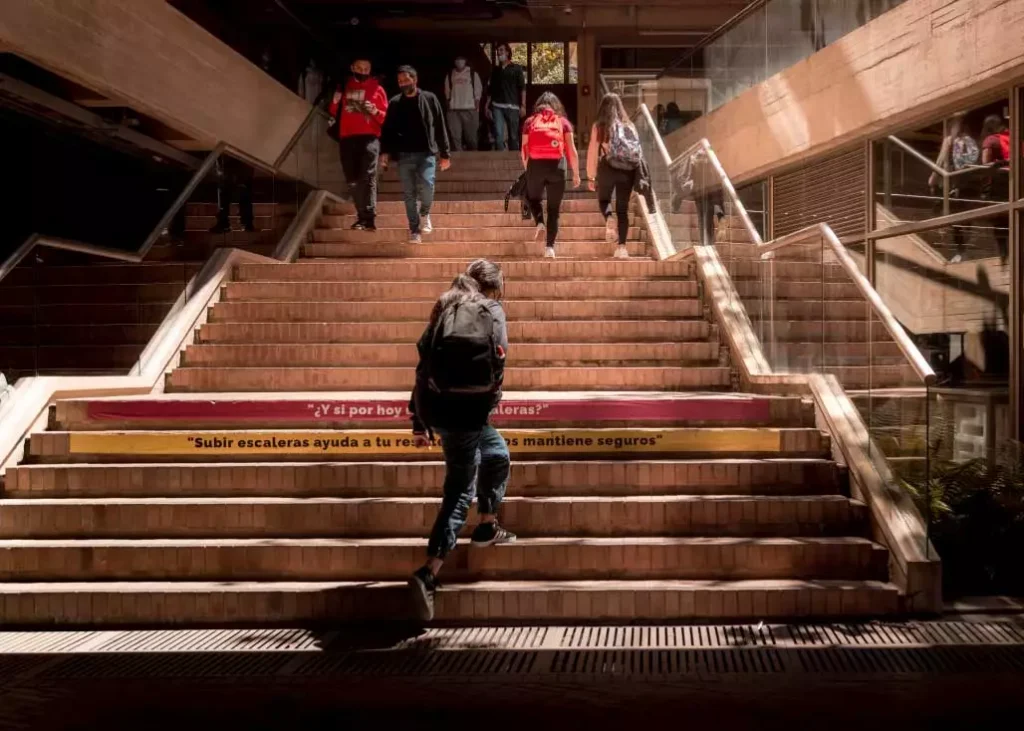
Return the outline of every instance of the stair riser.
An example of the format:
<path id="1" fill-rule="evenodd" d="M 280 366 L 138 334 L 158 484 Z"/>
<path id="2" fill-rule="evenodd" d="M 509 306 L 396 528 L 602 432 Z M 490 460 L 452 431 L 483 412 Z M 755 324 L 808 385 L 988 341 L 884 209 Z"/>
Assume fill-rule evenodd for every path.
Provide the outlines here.
<path id="1" fill-rule="evenodd" d="M 333 243 L 310 243 L 302 245 L 303 256 L 310 258 L 374 258 L 457 259 L 490 258 L 499 260 L 512 259 L 542 259 L 545 247 L 545 240 L 510 242 L 478 242 L 452 243 L 437 234 L 426 235 L 421 244 L 393 243 L 379 242 L 341 244 Z M 558 240 L 556 244 L 556 254 L 561 257 L 596 259 L 613 257 L 616 247 L 616 243 L 571 241 Z M 632 241 L 626 244 L 630 257 L 645 257 L 647 250 L 646 242 Z"/>
<path id="2" fill-rule="evenodd" d="M 208 323 L 199 330 L 197 341 L 209 343 L 248 343 L 255 344 L 278 343 L 414 343 L 423 332 L 426 323 L 412 321 L 400 323 Z M 717 329 L 703 320 L 598 322 L 597 321 L 551 321 L 509 322 L 508 329 L 510 342 L 519 344 L 557 342 L 598 343 L 702 341 L 717 336 Z"/>
<path id="3" fill-rule="evenodd" d="M 509 186 L 505 186 L 500 195 L 484 200 L 474 200 L 467 198 L 460 200 L 446 200 L 436 201 L 431 210 L 431 214 L 505 214 L 504 194 Z M 593 213 L 596 203 L 592 196 L 587 198 L 567 199 L 562 202 L 561 213 Z M 380 200 L 375 208 L 378 215 L 406 215 L 405 204 L 400 200 Z M 352 204 L 327 204 L 324 209 L 324 215 L 351 215 L 355 212 Z M 510 201 L 510 210 L 514 211 L 514 202 Z"/>
<path id="4" fill-rule="evenodd" d="M 570 623 L 574 621 L 701 620 L 883 616 L 899 612 L 899 594 L 891 588 L 834 588 L 814 583 L 792 588 L 731 588 L 727 586 L 703 586 L 698 589 L 621 588 L 565 589 L 467 590 L 454 587 L 442 588 L 435 600 L 436 621 L 464 624 L 531 621 Z M 371 587 L 354 586 L 325 590 L 281 590 L 269 586 L 262 590 L 208 592 L 176 589 L 109 592 L 100 587 L 0 595 L 0 621 L 8 625 L 109 626 L 140 625 L 294 625 L 300 622 L 334 624 L 346 621 L 412 620 L 407 586 L 403 583 Z"/>
<path id="5" fill-rule="evenodd" d="M 230 432 L 206 430 L 190 432 L 149 430 L 75 433 L 61 432 L 35 432 L 28 443 L 27 458 L 48 462 L 109 462 L 144 461 L 221 462 L 242 460 L 269 461 L 363 461 L 367 459 L 421 460 L 441 458 L 439 444 L 427 450 L 416 448 L 409 432 L 403 429 L 341 430 L 297 430 L 249 429 Z M 595 458 L 632 459 L 662 455 L 716 456 L 739 457 L 756 455 L 825 457 L 829 452 L 829 439 L 815 428 L 786 429 L 757 427 L 702 428 L 647 427 L 623 430 L 588 428 L 569 431 L 501 429 L 514 460 L 536 455 L 556 455 L 565 460 Z"/>
<path id="6" fill-rule="evenodd" d="M 446 213 L 431 213 L 432 222 L 436 230 L 469 227 L 479 228 L 500 227 L 522 228 L 532 231 L 535 225 L 532 218 L 524 219 L 521 214 L 521 208 L 514 203 L 510 203 L 509 212 L 468 214 Z M 589 212 L 567 213 L 560 214 L 560 227 L 597 227 L 604 231 L 605 221 L 595 204 Z M 321 217 L 318 227 L 328 229 L 347 229 L 356 222 L 356 215 L 326 215 Z M 398 228 L 407 229 L 408 225 L 407 217 L 404 212 L 399 214 L 376 215 L 375 223 L 378 229 Z M 633 226 L 641 226 L 639 217 L 634 214 L 629 217 Z"/>
<path id="7" fill-rule="evenodd" d="M 415 367 L 419 360 L 415 344 L 317 345 L 275 345 L 260 346 L 220 346 L 192 345 L 182 356 L 182 366 L 231 367 L 247 367 L 256 364 L 273 367 L 307 367 L 400 366 Z M 671 366 L 686 363 L 701 363 L 717 365 L 718 345 L 713 343 L 647 344 L 643 343 L 571 345 L 522 343 L 509 353 L 509 366 L 549 364 L 570 366 L 576 364 L 626 365 L 644 363 Z"/>
<path id="8" fill-rule="evenodd" d="M 727 580 L 787 578 L 879 579 L 870 542 L 817 545 L 814 538 L 765 545 L 746 541 L 679 543 L 660 541 L 645 543 L 624 539 L 620 542 L 571 544 L 511 544 L 485 549 L 463 548 L 449 555 L 444 572 L 450 582 L 496 580 L 553 581 L 686 579 Z M 186 580 L 221 581 L 262 580 L 289 581 L 402 581 L 424 563 L 425 542 L 411 541 L 381 547 L 371 545 L 275 544 L 249 543 L 219 546 L 186 544 L 101 546 L 61 545 L 50 548 L 10 545 L 0 549 L 0 581 Z"/>
<path id="9" fill-rule="evenodd" d="M 439 280 L 418 282 L 264 282 L 233 282 L 226 285 L 222 301 L 278 301 L 299 300 L 305 302 L 328 301 L 381 301 L 432 300 L 448 288 L 450 281 Z M 667 299 L 691 299 L 697 297 L 697 282 L 684 280 L 593 280 L 589 281 L 512 281 L 505 284 L 504 297 L 509 300 L 535 300 Z"/>
<path id="10" fill-rule="evenodd" d="M 403 390 L 411 387 L 412 371 L 408 368 L 283 368 L 277 369 L 252 367 L 248 368 L 175 369 L 167 378 L 167 391 L 172 392 L 311 391 L 352 390 Z M 612 391 L 633 390 L 652 391 L 702 389 L 725 389 L 731 386 L 729 368 L 723 367 L 660 368 L 656 367 L 552 367 L 537 368 L 512 366 L 506 371 L 504 385 L 505 391 L 552 390 L 599 390 Z"/>
<path id="11" fill-rule="evenodd" d="M 275 497 L 434 497 L 444 480 L 444 466 L 439 462 L 415 463 L 347 463 L 329 462 L 304 464 L 206 464 L 74 466 L 33 466 L 9 468 L 5 476 L 5 496 L 13 498 L 48 497 L 233 497 L 250 496 Z M 680 462 L 531 462 L 513 459 L 508 493 L 521 496 L 559 496 L 579 494 L 585 484 L 587 493 L 594 496 L 751 494 L 782 495 L 834 494 L 840 488 L 839 468 L 826 460 L 699 460 Z"/>
<path id="12" fill-rule="evenodd" d="M 308 537 L 349 538 L 429 537 L 441 499 L 407 499 L 388 502 L 372 499 L 364 501 L 283 504 L 278 502 L 156 504 L 138 501 L 99 505 L 27 502 L 0 502 L 0 539 L 47 539 L 114 538 L 118 539 Z M 505 501 L 501 509 L 501 523 L 521 537 L 562 536 L 598 537 L 615 536 L 751 536 L 760 537 L 864 535 L 864 513 L 847 500 L 817 498 L 774 500 L 753 498 L 739 499 L 600 499 L 580 497 L 554 501 L 513 498 Z M 468 538 L 473 528 L 468 525 L 461 534 Z"/>
<path id="13" fill-rule="evenodd" d="M 209 321 L 226 323 L 301 322 L 323 323 L 416 321 L 425 324 L 429 318 L 434 300 L 411 302 L 220 302 L 211 310 Z M 577 320 L 697 318 L 703 314 L 701 303 L 696 299 L 678 300 L 541 301 L 503 301 L 503 306 L 510 320 Z"/>
<path id="14" fill-rule="evenodd" d="M 386 282 L 399 281 L 451 281 L 453 277 L 464 272 L 469 263 L 476 257 L 468 256 L 449 262 L 425 260 L 414 261 L 335 261 L 299 262 L 289 265 L 245 264 L 235 267 L 234 281 L 290 281 L 301 282 L 348 281 Z M 684 261 L 658 262 L 648 260 L 556 261 L 508 261 L 501 264 L 507 285 L 517 281 L 563 281 L 577 279 L 653 279 L 660 280 L 690 278 L 692 274 L 690 263 Z"/>
<path id="15" fill-rule="evenodd" d="M 442 227 L 440 223 L 434 221 L 434 231 L 425 238 L 425 242 L 433 246 L 435 242 L 451 243 L 466 242 L 511 243 L 534 242 L 537 238 L 535 229 L 521 226 L 503 227 L 495 223 L 487 227 L 474 227 L 454 228 Z M 408 224 L 393 228 L 384 228 L 379 224 L 376 232 L 354 231 L 343 228 L 317 228 L 312 233 L 312 241 L 319 243 L 379 244 L 388 243 L 406 243 L 409 236 Z M 602 242 L 606 240 L 604 226 L 581 227 L 559 224 L 558 243 L 581 242 Z M 644 241 L 641 229 L 634 227 L 628 230 L 627 241 L 638 242 Z"/>

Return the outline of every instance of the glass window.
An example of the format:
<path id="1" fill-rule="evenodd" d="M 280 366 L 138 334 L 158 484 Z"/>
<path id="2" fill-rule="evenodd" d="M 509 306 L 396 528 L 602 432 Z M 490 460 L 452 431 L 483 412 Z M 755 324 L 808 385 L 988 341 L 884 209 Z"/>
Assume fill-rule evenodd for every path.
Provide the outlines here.
<path id="1" fill-rule="evenodd" d="M 528 44 L 524 43 L 512 43 L 512 62 L 519 65 L 525 69 L 528 68 Z"/>
<path id="2" fill-rule="evenodd" d="M 494 58 L 493 45 L 492 43 L 482 43 L 481 48 L 484 54 L 491 63 L 493 64 L 495 60 Z"/>
<path id="3" fill-rule="evenodd" d="M 578 83 L 578 46 L 577 42 L 568 42 L 569 68 L 569 74 L 568 83 L 573 84 Z"/>
<path id="4" fill-rule="evenodd" d="M 565 44 L 560 42 L 531 43 L 531 76 L 530 83 L 542 85 L 565 84 Z"/>
<path id="5" fill-rule="evenodd" d="M 972 109 L 958 111 L 930 124 L 883 138 L 874 144 L 874 179 L 876 229 L 984 208 L 1009 200 L 1008 119 L 1009 104 L 1004 98 Z M 977 237 L 974 226 L 958 225 L 921 234 L 921 238 L 946 259 L 984 258 L 998 253 L 993 247 L 994 237 Z"/>

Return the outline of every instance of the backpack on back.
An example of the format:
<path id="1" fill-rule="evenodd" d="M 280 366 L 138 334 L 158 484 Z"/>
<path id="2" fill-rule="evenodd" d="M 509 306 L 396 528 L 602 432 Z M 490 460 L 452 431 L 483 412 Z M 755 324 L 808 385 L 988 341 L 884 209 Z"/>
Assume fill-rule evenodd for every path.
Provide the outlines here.
<path id="1" fill-rule="evenodd" d="M 541 112 L 533 117 L 530 122 L 528 138 L 528 153 L 530 159 L 540 159 L 559 160 L 565 155 L 565 146 L 564 123 L 562 117 L 552 112 Z"/>
<path id="2" fill-rule="evenodd" d="M 638 134 L 635 128 L 631 125 L 616 121 L 609 130 L 608 141 L 608 152 L 605 158 L 611 167 L 624 170 L 636 170 L 640 165 L 642 158 L 642 152 Z"/>
<path id="3" fill-rule="evenodd" d="M 953 170 L 960 170 L 972 165 L 977 165 L 980 160 L 980 151 L 974 138 L 967 135 L 962 135 L 955 138 L 952 145 L 952 157 Z"/>
<path id="4" fill-rule="evenodd" d="M 482 300 L 466 302 L 449 307 L 440 316 L 432 334 L 428 364 L 429 386 L 441 394 L 477 394 L 494 393 L 500 386 L 499 378 L 500 362 L 503 357 L 494 338 L 494 316 L 486 302 Z"/>

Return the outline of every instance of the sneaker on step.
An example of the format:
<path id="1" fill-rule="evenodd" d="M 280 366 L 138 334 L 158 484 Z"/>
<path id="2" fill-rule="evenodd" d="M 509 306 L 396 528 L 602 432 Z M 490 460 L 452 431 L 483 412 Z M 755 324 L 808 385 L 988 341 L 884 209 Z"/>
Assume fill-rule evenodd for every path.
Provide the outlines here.
<path id="1" fill-rule="evenodd" d="M 618 227 L 616 218 L 613 214 L 606 219 L 605 236 L 606 241 L 610 243 L 618 241 Z"/>
<path id="2" fill-rule="evenodd" d="M 422 238 L 421 234 L 417 233 L 410 233 L 409 240 L 409 244 L 422 244 Z"/>
<path id="3" fill-rule="evenodd" d="M 556 258 L 556 256 L 554 248 L 549 246 L 550 247 L 546 247 L 544 258 L 548 258 L 552 259 Z"/>
<path id="4" fill-rule="evenodd" d="M 362 221 L 356 221 L 350 228 L 350 230 L 357 231 L 364 231 L 368 228 L 366 224 Z"/>
<path id="5" fill-rule="evenodd" d="M 623 245 L 618 245 L 613 256 L 616 259 L 629 259 L 629 255 L 627 247 Z"/>
<path id="6" fill-rule="evenodd" d="M 421 230 L 422 234 L 429 234 L 433 232 L 433 228 L 431 219 L 429 215 L 423 217 L 422 221 Z"/>
<path id="7" fill-rule="evenodd" d="M 538 241 L 545 237 L 546 230 L 546 225 L 543 223 L 539 223 L 536 225 L 534 241 Z"/>
<path id="8" fill-rule="evenodd" d="M 434 602 L 436 591 L 440 584 L 437 579 L 425 565 L 417 570 L 407 582 L 412 596 L 417 617 L 424 622 L 430 622 L 434 616 Z"/>
<path id="9" fill-rule="evenodd" d="M 516 535 L 503 528 L 496 522 L 480 523 L 473 532 L 471 538 L 471 542 L 473 546 L 484 547 L 516 541 Z"/>

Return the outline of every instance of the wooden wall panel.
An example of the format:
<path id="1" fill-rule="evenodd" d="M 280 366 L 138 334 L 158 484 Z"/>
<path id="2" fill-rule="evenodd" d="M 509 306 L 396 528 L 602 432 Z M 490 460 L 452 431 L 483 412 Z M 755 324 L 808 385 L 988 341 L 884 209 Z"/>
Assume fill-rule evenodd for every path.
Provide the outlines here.
<path id="1" fill-rule="evenodd" d="M 308 104 L 163 0 L 3 0 L 0 4 L 0 45 L 73 81 L 108 96 L 210 145 L 222 140 L 263 161 L 273 163 L 309 110 Z"/>

